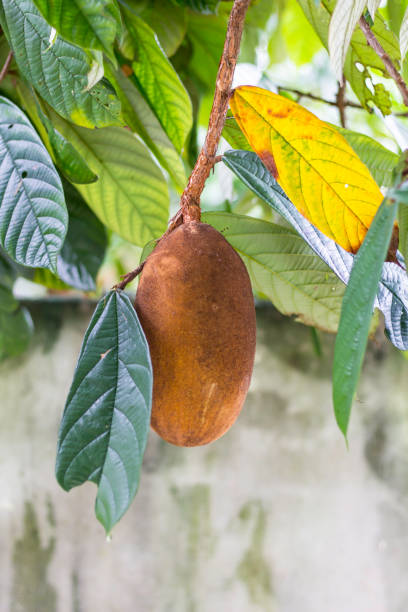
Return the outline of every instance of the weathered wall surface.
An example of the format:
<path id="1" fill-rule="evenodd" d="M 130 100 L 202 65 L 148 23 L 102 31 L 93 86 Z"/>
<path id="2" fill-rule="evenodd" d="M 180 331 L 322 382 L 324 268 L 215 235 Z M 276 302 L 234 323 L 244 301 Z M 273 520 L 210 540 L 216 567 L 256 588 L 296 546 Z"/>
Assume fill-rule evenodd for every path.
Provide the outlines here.
<path id="1" fill-rule="evenodd" d="M 0 364 L 0 612 L 346 612 L 407 612 L 408 602 L 408 363 L 391 347 L 371 347 L 350 428 L 350 452 L 346 450 L 332 416 L 330 374 L 333 338 L 323 336 L 323 359 L 314 354 L 309 330 L 277 315 L 270 309 L 258 309 L 259 338 L 254 378 L 244 411 L 230 433 L 208 447 L 182 449 L 170 446 L 152 433 L 148 445 L 140 490 L 129 512 L 115 529 L 109 543 L 93 515 L 94 485 L 88 484 L 65 494 L 54 480 L 55 447 L 59 420 L 90 311 L 87 305 L 44 305 L 31 308 L 38 329 L 31 349 L 24 357 Z"/>

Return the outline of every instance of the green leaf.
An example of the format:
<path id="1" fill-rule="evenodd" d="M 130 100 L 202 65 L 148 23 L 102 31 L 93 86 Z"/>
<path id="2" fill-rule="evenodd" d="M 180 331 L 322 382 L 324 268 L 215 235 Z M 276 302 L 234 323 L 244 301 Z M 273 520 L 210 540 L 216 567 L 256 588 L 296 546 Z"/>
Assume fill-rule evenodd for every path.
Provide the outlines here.
<path id="1" fill-rule="evenodd" d="M 219 4 L 220 0 L 171 0 L 172 3 L 177 6 L 184 6 L 189 8 L 195 11 L 200 13 L 205 14 L 215 13 Z"/>
<path id="2" fill-rule="evenodd" d="M 397 164 L 399 159 L 398 155 L 394 153 L 367 135 L 356 132 L 338 126 L 334 126 L 344 137 L 370 171 L 377 184 L 381 186 L 391 186 L 393 179 L 393 171 Z"/>
<path id="3" fill-rule="evenodd" d="M 139 15 L 152 29 L 156 34 L 161 45 L 167 57 L 171 57 L 177 50 L 185 36 L 187 27 L 187 17 L 185 8 L 175 6 L 168 2 L 164 3 L 163 0 L 150 0 L 144 9 Z"/>
<path id="4" fill-rule="evenodd" d="M 127 13 L 127 26 L 132 37 L 136 52 L 135 60 L 132 65 L 137 80 L 143 93 L 177 151 L 181 151 L 192 126 L 192 107 L 190 99 L 177 73 L 163 52 L 152 29 L 143 21 L 135 15 Z"/>
<path id="5" fill-rule="evenodd" d="M 228 18 L 225 14 L 217 15 L 202 16 L 191 13 L 188 20 L 188 37 L 193 47 L 193 51 L 191 59 L 188 65 L 188 73 L 193 75 L 202 83 L 213 91 L 215 81 L 217 74 L 220 59 L 224 44 Z"/>
<path id="6" fill-rule="evenodd" d="M 257 52 L 262 40 L 269 37 L 272 28 L 267 26 L 277 17 L 277 3 L 266 0 L 258 0 L 257 2 L 251 3 L 245 18 L 245 22 L 240 49 L 239 61 L 245 63 L 250 63 L 257 64 Z M 270 19 L 274 14 L 274 19 Z"/>
<path id="7" fill-rule="evenodd" d="M 72 287 L 87 291 L 92 291 L 96 289 L 95 279 L 104 258 L 107 242 L 106 232 L 103 225 L 89 208 L 78 192 L 68 181 L 63 181 L 66 202 L 69 214 L 69 229 L 57 263 L 58 276 L 63 282 Z"/>
<path id="8" fill-rule="evenodd" d="M 20 264 L 33 267 L 45 267 L 55 272 L 57 257 L 66 235 L 68 218 L 61 181 L 43 144 L 25 114 L 15 105 L 4 97 L 0 98 L 0 243 L 11 257 Z"/>
<path id="9" fill-rule="evenodd" d="M 25 308 L 21 307 L 18 302 L 13 296 L 12 289 L 15 277 L 15 273 L 9 264 L 0 253 L 0 361 L 6 358 L 16 356 L 25 351 L 30 341 L 33 331 L 33 323 L 29 311 Z"/>
<path id="10" fill-rule="evenodd" d="M 114 71 L 107 67 L 109 77 L 117 87 L 118 94 L 122 105 L 124 119 L 127 125 L 142 138 L 165 170 L 167 171 L 179 189 L 184 189 L 187 181 L 183 163 L 179 155 L 163 129 L 160 123 L 139 91 L 130 78 L 125 77 L 121 70 Z"/>
<path id="11" fill-rule="evenodd" d="M 343 293 L 346 287 L 330 269 L 310 248 L 294 230 L 261 220 L 236 214 L 214 212 L 201 215 L 203 222 L 208 223 L 220 231 L 241 257 L 246 265 L 254 290 L 271 300 L 277 309 L 285 315 L 295 315 L 298 321 L 332 332 L 337 330 Z"/>
<path id="12" fill-rule="evenodd" d="M 53 114 L 52 119 L 54 125 L 60 132 L 82 155 L 89 166 L 100 178 L 96 183 L 77 186 L 78 190 L 98 218 L 109 228 L 133 244 L 142 246 L 151 239 L 159 237 L 167 228 L 169 197 L 167 184 L 160 169 L 153 161 L 146 147 L 129 131 L 119 128 L 106 128 L 98 130 L 90 130 L 69 124 Z"/>
<path id="13" fill-rule="evenodd" d="M 22 353 L 28 348 L 33 332 L 33 325 L 30 313 L 27 309 L 18 305 L 18 302 L 16 309 L 11 313 L 6 313 L 0 307 L 0 360 L 10 357 L 15 357 Z"/>
<path id="14" fill-rule="evenodd" d="M 332 67 L 338 81 L 343 82 L 343 68 L 346 56 L 353 32 L 362 13 L 366 4 L 366 0 L 342 0 L 336 3 L 330 22 L 328 37 L 328 44 Z"/>
<path id="15" fill-rule="evenodd" d="M 408 0 L 389 0 L 384 10 L 388 18 L 389 27 L 393 31 L 395 35 L 399 34 L 403 16 L 408 6 Z"/>
<path id="16" fill-rule="evenodd" d="M 373 68 L 380 71 L 384 77 L 390 77 L 385 71 L 383 63 L 374 50 L 368 46 L 364 35 L 358 27 L 352 36 L 349 49 L 346 55 L 344 67 L 345 78 L 349 82 L 360 102 L 367 109 L 373 102 L 385 114 L 390 114 L 391 102 L 389 94 L 382 83 L 374 83 L 368 68 Z M 317 4 L 314 0 L 298 0 L 306 16 L 324 45 L 328 50 L 328 33 L 331 14 L 335 5 L 335 0 L 323 0 Z M 382 16 L 378 14 L 372 27 L 372 31 L 393 62 L 398 65 L 400 57 L 398 41 L 395 36 L 387 27 Z"/>
<path id="17" fill-rule="evenodd" d="M 227 115 L 223 130 L 222 135 L 227 141 L 233 149 L 253 151 L 253 150 L 247 139 L 242 131 L 239 127 L 237 122 L 229 109 Z"/>
<path id="18" fill-rule="evenodd" d="M 46 269 L 37 268 L 24 273 L 24 277 L 31 281 L 35 283 L 43 286 L 54 291 L 61 291 L 66 292 L 72 290 L 71 286 L 65 283 L 57 276 L 48 270 Z"/>
<path id="19" fill-rule="evenodd" d="M 408 206 L 405 204 L 400 204 L 398 211 L 399 237 L 399 248 L 406 262 L 408 262 Z"/>
<path id="20" fill-rule="evenodd" d="M 34 5 L 32 0 L 3 0 L 5 15 L 10 35 L 10 41 L 18 67 L 22 74 L 35 88 L 42 97 L 61 115 L 79 125 L 87 127 L 114 125 L 120 125 L 120 104 L 114 91 L 106 80 L 102 80 L 88 90 L 88 74 L 91 68 L 88 57 L 85 51 L 57 37 L 53 45 L 49 44 L 51 29 Z"/>
<path id="21" fill-rule="evenodd" d="M 83 48 L 104 51 L 111 59 L 115 58 L 112 47 L 120 22 L 115 18 L 119 10 L 115 0 L 51 0 L 34 0 L 35 4 L 49 24 L 54 27 L 63 38 Z"/>
<path id="22" fill-rule="evenodd" d="M 306 18 L 297 0 L 286 0 L 283 13 L 280 19 L 277 27 L 281 29 L 282 34 L 279 38 L 279 30 L 272 36 L 268 47 L 269 55 L 273 63 L 275 58 L 279 60 L 283 59 L 282 55 L 286 53 L 293 62 L 299 66 L 311 63 L 315 54 L 321 50 L 322 44 L 316 33 L 309 22 Z"/>
<path id="23" fill-rule="evenodd" d="M 383 265 L 387 253 L 397 209 L 397 203 L 385 198 L 379 209 L 355 258 L 348 285 L 344 296 L 338 333 L 336 338 L 333 368 L 333 400 L 336 419 L 340 429 L 346 438 L 353 396 L 356 390 L 367 342 L 370 323 Z"/>
<path id="24" fill-rule="evenodd" d="M 150 422 L 153 375 L 147 342 L 130 299 L 122 292 L 112 291 L 99 301 L 85 336 L 60 427 L 56 466 L 56 474 L 59 483 L 66 491 L 87 481 L 95 482 L 98 487 L 95 508 L 96 516 L 108 533 L 127 510 L 137 491 Z"/>

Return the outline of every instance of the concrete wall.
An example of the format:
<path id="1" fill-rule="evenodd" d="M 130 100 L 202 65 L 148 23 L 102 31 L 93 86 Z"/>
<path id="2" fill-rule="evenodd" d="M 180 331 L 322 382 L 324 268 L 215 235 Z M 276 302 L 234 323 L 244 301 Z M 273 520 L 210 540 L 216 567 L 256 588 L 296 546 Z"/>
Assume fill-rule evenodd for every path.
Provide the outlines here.
<path id="1" fill-rule="evenodd" d="M 58 487 L 53 475 L 58 425 L 84 331 L 91 313 L 89 304 L 33 304 L 31 310 L 38 329 L 29 353 L 0 365 L 0 611 L 10 612 L 406 612 L 408 608 L 408 362 L 389 345 L 371 346 L 351 423 L 349 453 L 336 427 L 332 413 L 330 375 L 333 337 L 323 336 L 323 356 L 320 360 L 314 353 L 309 329 L 281 317 L 270 308 L 258 309 L 259 338 L 254 378 L 244 411 L 228 434 L 210 446 L 193 449 L 171 447 L 151 432 L 139 492 L 129 512 L 115 529 L 109 543 L 93 514 L 95 487 L 89 483 L 67 494 Z"/>

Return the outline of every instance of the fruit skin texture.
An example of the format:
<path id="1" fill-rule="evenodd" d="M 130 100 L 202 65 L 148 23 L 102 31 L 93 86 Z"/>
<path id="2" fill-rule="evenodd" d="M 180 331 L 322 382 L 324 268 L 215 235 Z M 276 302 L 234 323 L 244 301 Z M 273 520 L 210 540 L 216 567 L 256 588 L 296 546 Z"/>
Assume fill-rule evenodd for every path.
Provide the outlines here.
<path id="1" fill-rule="evenodd" d="M 242 408 L 248 389 L 253 368 L 256 334 L 254 301 L 249 278 L 244 264 L 239 256 L 220 233 L 207 224 L 194 221 L 181 225 L 160 241 L 145 263 L 137 290 L 135 306 L 150 347 L 154 378 L 153 385 L 152 428 L 166 441 L 179 446 L 195 446 L 210 443 L 224 434 L 233 424 Z"/>

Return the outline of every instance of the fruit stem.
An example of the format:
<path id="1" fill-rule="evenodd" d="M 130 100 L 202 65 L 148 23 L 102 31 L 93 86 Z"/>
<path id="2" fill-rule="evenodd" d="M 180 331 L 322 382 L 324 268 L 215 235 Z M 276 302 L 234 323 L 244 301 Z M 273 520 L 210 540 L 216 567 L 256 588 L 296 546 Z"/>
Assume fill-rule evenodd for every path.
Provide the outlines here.
<path id="1" fill-rule="evenodd" d="M 229 18 L 223 52 L 221 58 L 218 71 L 212 108 L 210 115 L 208 128 L 204 144 L 198 157 L 180 201 L 180 206 L 184 221 L 200 221 L 200 198 L 206 181 L 215 163 L 220 160 L 216 153 L 223 128 L 230 98 L 232 82 L 240 46 L 246 12 L 252 0 L 235 0 Z"/>
<path id="2" fill-rule="evenodd" d="M 119 290 L 124 290 L 128 283 L 132 281 L 139 275 L 143 268 L 145 264 L 145 260 L 134 270 L 124 275 L 122 275 L 122 281 L 114 286 L 112 289 Z"/>

